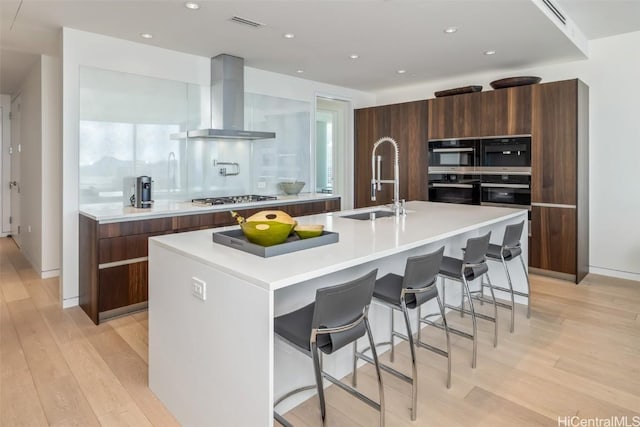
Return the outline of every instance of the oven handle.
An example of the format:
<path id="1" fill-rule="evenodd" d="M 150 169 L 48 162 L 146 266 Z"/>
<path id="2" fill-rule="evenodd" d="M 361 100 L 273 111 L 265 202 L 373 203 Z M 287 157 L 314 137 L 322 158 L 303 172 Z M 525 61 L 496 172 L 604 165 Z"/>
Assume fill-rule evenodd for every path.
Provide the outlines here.
<path id="1" fill-rule="evenodd" d="M 470 152 L 474 151 L 474 148 L 469 147 L 467 148 L 438 148 L 431 150 L 435 153 L 443 153 L 462 152 Z"/>
<path id="2" fill-rule="evenodd" d="M 431 183 L 432 187 L 437 188 L 461 188 L 468 189 L 473 188 L 473 184 L 457 184 L 437 183 Z"/>
<path id="3" fill-rule="evenodd" d="M 508 188 L 525 189 L 529 189 L 530 187 L 529 185 L 525 184 L 511 184 L 485 183 L 481 183 L 481 187 L 490 188 Z"/>

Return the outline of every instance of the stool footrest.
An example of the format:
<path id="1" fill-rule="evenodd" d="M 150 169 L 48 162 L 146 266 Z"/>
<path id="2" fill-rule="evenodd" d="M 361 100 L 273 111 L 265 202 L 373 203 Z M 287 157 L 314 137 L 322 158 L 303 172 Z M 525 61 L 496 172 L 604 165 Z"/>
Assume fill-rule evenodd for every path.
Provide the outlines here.
<path id="1" fill-rule="evenodd" d="M 445 351 L 441 349 L 421 341 L 416 341 L 416 345 L 420 347 L 431 351 L 444 357 L 448 357 L 448 352 Z"/>
<path id="2" fill-rule="evenodd" d="M 493 289 L 501 291 L 510 293 L 511 291 L 515 295 L 526 297 L 527 297 L 528 299 L 529 295 L 528 293 L 515 290 L 512 291 L 511 289 L 500 286 L 498 286 L 494 284 L 492 284 Z M 485 287 L 489 287 L 489 285 L 483 282 L 482 286 Z"/>
<path id="3" fill-rule="evenodd" d="M 290 423 L 279 414 L 278 414 L 275 410 L 273 414 L 275 420 L 284 427 L 292 427 L 294 426 Z"/>
<path id="4" fill-rule="evenodd" d="M 474 315 L 478 318 L 489 321 L 496 322 L 496 318 L 477 312 L 472 313 L 470 310 L 466 309 L 461 309 L 460 307 L 445 305 L 445 307 L 446 307 L 459 312 L 461 311 L 465 313 L 470 315 Z M 454 328 L 449 327 L 450 331 Z M 485 301 L 487 302 L 494 303 L 491 301 Z"/>
<path id="5" fill-rule="evenodd" d="M 360 392 L 354 388 L 347 385 L 335 378 L 329 374 L 323 371 L 322 376 L 329 381 L 343 390 L 362 401 L 368 405 L 379 411 L 382 409 L 379 403 L 374 401 Z"/>
<path id="6" fill-rule="evenodd" d="M 396 370 L 385 364 L 379 362 L 380 369 L 395 376 L 400 379 L 410 384 L 413 384 L 413 379 L 410 377 Z M 355 352 L 355 356 L 371 364 L 375 364 L 372 358 L 360 352 Z M 366 352 L 369 349 L 365 349 Z"/>
<path id="7" fill-rule="evenodd" d="M 473 340 L 473 335 L 463 331 L 457 329 L 450 326 L 448 326 L 448 328 L 449 332 L 468 339 Z M 445 329 L 444 325 L 439 324 L 423 318 L 421 321 L 425 323 L 440 329 L 445 330 Z"/>

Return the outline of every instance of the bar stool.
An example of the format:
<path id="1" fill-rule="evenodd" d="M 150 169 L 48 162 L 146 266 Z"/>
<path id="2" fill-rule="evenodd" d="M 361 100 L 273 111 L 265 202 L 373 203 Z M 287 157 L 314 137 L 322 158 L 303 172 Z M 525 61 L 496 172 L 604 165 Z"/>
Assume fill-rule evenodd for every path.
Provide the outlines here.
<path id="1" fill-rule="evenodd" d="M 384 398 L 382 381 L 378 360 L 368 319 L 368 310 L 371 302 L 377 269 L 365 275 L 343 284 L 323 288 L 316 291 L 315 302 L 290 313 L 275 318 L 274 327 L 275 333 L 295 348 L 312 358 L 316 384 L 299 388 L 286 394 L 275 401 L 274 410 L 274 419 L 284 426 L 292 426 L 282 416 L 275 411 L 275 407 L 285 399 L 299 392 L 317 388 L 323 426 L 325 422 L 326 412 L 323 384 L 323 377 L 380 412 L 380 426 L 384 427 Z M 376 402 L 322 370 L 319 351 L 326 354 L 330 354 L 353 342 L 366 334 L 372 349 L 373 362 L 376 368 L 379 390 L 379 403 Z"/>
<path id="2" fill-rule="evenodd" d="M 376 280 L 373 295 L 374 301 L 382 304 L 390 308 L 391 320 L 391 330 L 390 341 L 377 345 L 391 345 L 391 362 L 394 362 L 394 336 L 409 341 L 412 367 L 412 373 L 410 377 L 384 364 L 380 364 L 381 369 L 412 385 L 412 400 L 411 419 L 416 421 L 417 411 L 417 385 L 418 381 L 415 351 L 415 345 L 428 349 L 448 358 L 447 387 L 450 388 L 451 376 L 451 369 L 450 346 L 448 329 L 444 315 L 444 308 L 438 294 L 436 283 L 444 251 L 444 246 L 432 253 L 408 258 L 406 262 L 404 277 L 391 273 Z M 414 342 L 408 309 L 414 309 L 435 298 L 437 299 L 444 325 L 447 347 L 447 352 L 428 344 L 421 342 L 419 332 L 417 342 Z M 357 349 L 357 342 L 354 342 L 354 360 L 352 380 L 352 384 L 356 387 L 357 379 L 356 363 L 358 358 L 371 362 L 371 358 L 364 354 L 374 347 L 365 348 L 361 353 Z M 407 332 L 406 336 L 394 330 L 393 310 L 398 310 L 403 313 Z M 420 331 L 420 322 L 417 329 Z"/>
<path id="3" fill-rule="evenodd" d="M 506 226 L 502 244 L 489 244 L 486 256 L 489 260 L 502 263 L 507 278 L 508 288 L 494 285 L 492 289 L 510 293 L 511 305 L 500 302 L 495 303 L 501 307 L 506 308 L 511 310 L 511 323 L 510 332 L 514 332 L 515 299 L 514 295 L 522 296 L 527 298 L 527 318 L 530 318 L 530 286 L 528 273 L 523 260 L 520 240 L 524 226 L 524 220 L 519 223 Z M 510 261 L 519 258 L 525 275 L 527 286 L 527 293 L 514 290 L 508 267 L 506 261 Z M 482 285 L 483 289 L 486 285 L 483 281 Z"/>
<path id="4" fill-rule="evenodd" d="M 477 318 L 494 322 L 494 347 L 497 346 L 498 329 L 497 318 L 497 307 L 495 301 L 495 297 L 489 276 L 485 256 L 488 249 L 491 231 L 482 236 L 468 239 L 464 251 L 463 259 L 444 256 L 439 274 L 442 278 L 443 296 L 444 307 L 460 312 L 462 318 L 466 312 L 471 315 L 472 325 L 472 334 L 463 331 L 449 326 L 450 332 L 473 341 L 472 362 L 472 368 L 476 368 L 477 356 Z M 461 306 L 459 307 L 446 304 L 445 297 L 446 279 L 453 280 L 462 283 Z M 491 295 L 491 300 L 486 300 L 482 294 L 482 283 L 480 291 L 472 292 L 469 287 L 469 282 L 486 276 Z M 476 313 L 473 304 L 473 299 L 493 303 L 494 313 L 493 317 L 480 313 Z M 464 304 L 465 298 L 469 301 L 469 310 L 465 309 Z"/>

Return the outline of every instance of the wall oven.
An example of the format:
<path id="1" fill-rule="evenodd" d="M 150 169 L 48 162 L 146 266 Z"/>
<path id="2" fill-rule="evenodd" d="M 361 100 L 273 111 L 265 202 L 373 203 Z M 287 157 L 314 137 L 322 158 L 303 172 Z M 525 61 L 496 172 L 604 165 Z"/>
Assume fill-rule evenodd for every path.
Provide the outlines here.
<path id="1" fill-rule="evenodd" d="M 429 173 L 429 184 L 428 189 L 430 201 L 438 202 L 479 205 L 481 200 L 480 193 L 480 179 L 478 175 L 461 172 L 459 173 Z"/>
<path id="2" fill-rule="evenodd" d="M 478 166 L 481 171 L 492 172 L 500 172 L 502 171 L 531 173 L 531 137 L 528 135 L 520 135 L 518 136 L 513 136 L 484 138 L 480 140 L 480 157 Z"/>
<path id="3" fill-rule="evenodd" d="M 429 171 L 442 172 L 449 170 L 457 170 L 460 168 L 473 168 L 477 165 L 478 155 L 478 145 L 476 139 L 448 139 L 444 140 L 431 140 L 428 142 L 429 160 Z"/>
<path id="4" fill-rule="evenodd" d="M 531 175 L 523 173 L 517 173 L 494 174 L 482 174 L 480 187 L 481 189 L 481 205 L 516 208 L 528 210 L 529 230 L 531 230 Z"/>

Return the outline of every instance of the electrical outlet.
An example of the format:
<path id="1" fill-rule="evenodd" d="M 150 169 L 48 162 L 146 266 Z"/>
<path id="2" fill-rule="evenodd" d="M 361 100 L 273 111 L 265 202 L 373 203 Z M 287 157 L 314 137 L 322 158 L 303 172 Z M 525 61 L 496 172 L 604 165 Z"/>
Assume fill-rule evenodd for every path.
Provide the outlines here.
<path id="1" fill-rule="evenodd" d="M 192 284 L 191 288 L 193 296 L 203 301 L 207 300 L 206 299 L 206 282 L 203 281 L 194 277 L 192 277 Z"/>
<path id="2" fill-rule="evenodd" d="M 259 181 L 257 184 L 257 188 L 262 189 L 266 188 L 266 182 L 264 181 Z"/>

